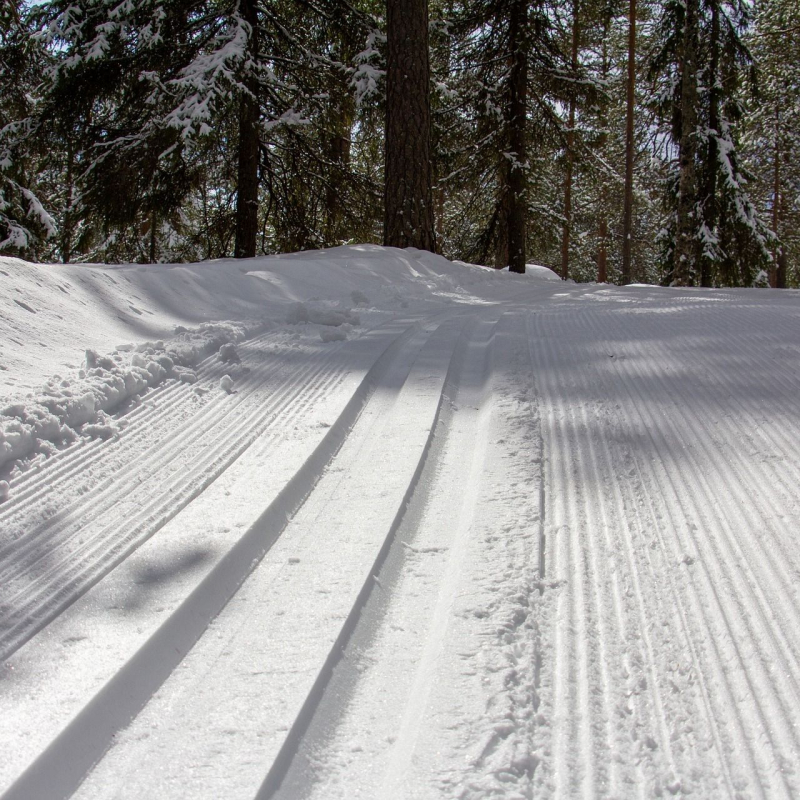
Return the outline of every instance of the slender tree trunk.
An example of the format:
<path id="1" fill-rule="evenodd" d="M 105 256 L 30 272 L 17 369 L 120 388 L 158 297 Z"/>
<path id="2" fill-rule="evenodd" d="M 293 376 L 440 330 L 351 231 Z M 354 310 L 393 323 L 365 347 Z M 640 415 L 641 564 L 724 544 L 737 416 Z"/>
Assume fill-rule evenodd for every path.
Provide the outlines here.
<path id="1" fill-rule="evenodd" d="M 68 138 L 67 149 L 66 180 L 66 200 L 61 235 L 60 248 L 62 263 L 70 263 L 72 247 L 72 240 L 74 229 L 73 210 L 72 208 L 74 200 L 74 148 L 72 143 Z"/>
<path id="2" fill-rule="evenodd" d="M 686 0 L 681 65 L 681 130 L 679 146 L 679 187 L 677 209 L 677 223 L 673 280 L 677 286 L 692 285 L 697 251 L 696 236 L 696 215 L 697 193 L 696 167 L 697 139 L 696 135 L 697 117 L 697 49 L 698 27 L 698 0 Z"/>
<path id="3" fill-rule="evenodd" d="M 608 226 L 608 220 L 605 213 L 602 209 L 600 213 L 598 236 L 599 234 L 599 243 L 597 259 L 597 283 L 608 283 L 607 266 L 607 248 Z"/>
<path id="4" fill-rule="evenodd" d="M 512 0 L 509 23 L 511 66 L 509 81 L 509 128 L 510 162 L 508 174 L 508 261 L 510 272 L 525 273 L 527 226 L 527 148 L 526 127 L 527 123 L 528 43 L 528 11 L 527 0 Z"/>
<path id="5" fill-rule="evenodd" d="M 150 213 L 149 263 L 152 264 L 156 263 L 157 249 L 157 217 L 154 208 Z"/>
<path id="6" fill-rule="evenodd" d="M 260 105 L 258 99 L 258 82 L 250 76 L 245 82 L 248 92 L 243 92 L 240 99 L 239 119 L 238 166 L 237 182 L 236 227 L 234 253 L 236 258 L 255 257 L 258 228 L 258 195 L 259 131 Z M 242 15 L 251 28 L 249 46 L 252 62 L 259 63 L 258 23 L 256 0 L 240 0 L 240 7 Z"/>
<path id="7" fill-rule="evenodd" d="M 388 246 L 417 248 L 435 251 L 435 233 L 431 185 L 432 179 L 430 153 L 430 76 L 428 42 L 428 0 L 387 0 L 387 100 L 385 152 L 385 208 L 384 243 Z"/>
<path id="8" fill-rule="evenodd" d="M 629 5 L 628 51 L 626 98 L 626 137 L 625 160 L 625 176 L 623 210 L 623 230 L 621 280 L 622 284 L 629 284 L 632 279 L 632 231 L 633 198 L 634 138 L 635 89 L 636 71 L 635 59 L 636 49 L 636 0 L 630 0 Z"/>
<path id="9" fill-rule="evenodd" d="M 607 180 L 601 182 L 599 197 L 599 207 L 597 211 L 598 221 L 597 283 L 607 283 L 608 200 Z M 611 21 L 610 15 L 605 18 L 602 45 L 602 60 L 601 73 L 604 83 L 607 79 L 609 70 L 608 47 L 607 43 Z M 607 147 L 608 135 L 607 131 L 609 122 L 605 104 L 602 105 L 603 111 L 601 117 L 601 127 L 602 131 L 599 138 L 599 148 L 601 153 L 605 154 Z"/>
<path id="10" fill-rule="evenodd" d="M 572 204 L 571 200 L 572 190 L 574 158 L 575 126 L 576 98 L 573 88 L 569 103 L 568 124 L 566 154 L 566 172 L 564 182 L 564 224 L 562 234 L 561 265 L 561 277 L 566 281 L 569 277 L 569 265 L 570 241 L 572 218 Z M 571 54 L 571 64 L 573 75 L 577 72 L 577 61 L 579 41 L 579 0 L 574 0 L 573 8 Z"/>
<path id="11" fill-rule="evenodd" d="M 773 263 L 770 268 L 769 273 L 769 283 L 771 287 L 777 288 L 778 270 L 778 263 L 781 246 L 779 242 L 779 234 L 780 216 L 779 209 L 780 203 L 781 185 L 779 135 L 778 127 L 780 123 L 779 114 L 776 109 L 775 122 L 775 138 L 773 164 L 774 168 L 773 173 L 772 223 L 772 229 L 778 243 L 775 248 L 773 255 Z"/>
<path id="12" fill-rule="evenodd" d="M 720 104 L 719 75 L 719 41 L 720 35 L 719 4 L 716 0 L 711 5 L 711 46 L 709 70 L 709 128 L 713 133 L 709 136 L 706 166 L 706 179 L 704 213 L 705 223 L 710 232 L 714 232 L 717 226 L 717 201 L 718 143 L 716 137 L 720 132 L 719 108 Z M 701 287 L 712 287 L 712 261 L 704 254 L 700 258 L 701 272 Z"/>

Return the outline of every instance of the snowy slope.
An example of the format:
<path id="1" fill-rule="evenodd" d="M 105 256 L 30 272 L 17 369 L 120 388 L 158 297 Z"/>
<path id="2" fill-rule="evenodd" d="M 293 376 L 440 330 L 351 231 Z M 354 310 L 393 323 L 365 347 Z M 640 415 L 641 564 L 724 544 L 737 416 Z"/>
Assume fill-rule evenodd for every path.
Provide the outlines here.
<path id="1" fill-rule="evenodd" d="M 0 625 L 0 797 L 452 798 L 517 797 L 792 797 L 800 793 L 800 643 L 800 555 L 794 546 L 800 502 L 800 297 L 796 292 L 683 290 L 564 285 L 541 267 L 519 277 L 411 251 L 362 246 L 247 261 L 178 266 L 43 266 L 2 259 L 0 461 Z"/>

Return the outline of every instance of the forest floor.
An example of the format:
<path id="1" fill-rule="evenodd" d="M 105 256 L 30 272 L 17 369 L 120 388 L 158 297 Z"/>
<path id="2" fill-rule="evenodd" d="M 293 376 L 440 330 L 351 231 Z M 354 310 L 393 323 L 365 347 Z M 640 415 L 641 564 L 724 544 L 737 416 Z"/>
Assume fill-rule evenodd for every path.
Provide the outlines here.
<path id="1" fill-rule="evenodd" d="M 0 258 L 0 496 L 0 798 L 299 798 L 798 797 L 800 787 L 800 292 L 566 285 L 542 268 L 520 277 L 448 261 L 429 254 L 364 246 L 248 261 L 179 266 L 41 266 Z"/>

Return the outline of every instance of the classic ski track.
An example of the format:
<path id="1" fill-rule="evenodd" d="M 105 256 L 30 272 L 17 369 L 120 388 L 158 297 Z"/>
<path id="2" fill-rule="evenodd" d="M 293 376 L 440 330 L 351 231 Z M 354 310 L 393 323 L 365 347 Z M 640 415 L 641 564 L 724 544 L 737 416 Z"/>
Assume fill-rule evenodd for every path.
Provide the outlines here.
<path id="1" fill-rule="evenodd" d="M 419 481 L 420 489 L 412 495 L 377 578 L 381 590 L 371 592 L 328 686 L 317 704 L 317 710 L 308 727 L 295 744 L 282 782 L 270 796 L 295 799 L 309 796 L 314 791 L 314 781 L 305 764 L 310 752 L 324 746 L 332 738 L 352 700 L 356 688 L 364 679 L 364 671 L 356 659 L 356 654 L 369 648 L 380 636 L 387 610 L 396 600 L 398 582 L 407 566 L 407 553 L 411 550 L 431 498 L 438 489 L 440 462 L 450 436 L 450 429 L 459 399 L 459 385 L 466 368 L 466 350 L 474 341 L 478 315 L 472 314 L 453 355 L 450 369 L 442 390 L 443 406 L 434 431 L 434 442 L 426 459 Z M 403 685 L 401 698 L 393 697 L 394 705 L 382 711 L 393 716 L 396 735 L 391 744 L 392 756 L 383 775 L 375 780 L 381 785 L 379 797 L 394 797 L 393 787 L 405 772 L 417 739 L 430 689 L 430 676 L 442 646 L 451 599 L 435 591 L 435 608 L 427 614 L 429 625 L 413 677 Z M 469 526 L 466 521 L 457 525 L 458 531 L 440 547 L 448 552 L 446 564 L 439 568 L 439 585 L 460 571 L 464 545 Z M 480 469 L 486 446 L 486 414 L 477 412 L 481 425 L 476 433 L 470 473 L 474 476 Z M 473 379 L 479 374 L 484 380 L 489 376 L 498 323 L 495 318 L 490 334 L 482 344 L 481 363 Z M 370 794 L 378 791 L 373 779 Z M 477 498 L 473 497 L 471 503 L 473 513 Z M 391 655 L 382 655 L 382 660 L 391 659 Z M 470 502 L 464 499 L 464 507 L 470 506 Z"/>
<path id="2" fill-rule="evenodd" d="M 82 498 L 64 513 L 79 517 L 73 525 L 62 530 L 58 543 L 47 541 L 48 549 L 29 563 L 24 563 L 25 574 L 33 572 L 38 591 L 28 582 L 14 595 L 0 598 L 20 622 L 6 626 L 0 637 L 0 656 L 6 657 L 164 525 L 224 471 L 259 436 L 274 425 L 287 426 L 300 415 L 309 402 L 342 377 L 336 362 L 339 346 L 300 370 L 286 368 L 288 374 L 263 406 L 255 400 L 263 376 L 270 373 L 272 365 L 269 360 L 247 375 L 249 389 L 225 415 L 218 415 L 215 404 L 209 403 L 198 416 L 147 451 L 147 455 L 136 459 L 104 481 L 92 499 Z M 158 487 L 156 496 L 142 509 L 125 519 L 125 535 L 120 536 L 118 515 L 95 533 L 87 537 L 87 524 L 117 502 L 127 489 L 123 482 L 128 475 L 137 475 L 143 472 L 147 475 L 146 482 L 137 484 L 138 493 L 149 483 Z M 195 464 L 185 448 L 176 447 L 175 442 L 187 440 L 194 445 L 193 433 L 214 430 L 213 447 L 197 441 L 203 455 Z M 20 581 L 19 564 L 25 552 L 24 546 L 0 577 L 0 585 L 15 577 Z M 164 470 L 175 473 L 171 466 L 176 459 L 194 466 L 165 484 Z M 27 548 L 35 555 L 40 540 L 61 515 L 48 520 Z M 234 410 L 252 397 L 254 407 L 245 418 L 240 418 Z M 54 588 L 51 579 L 58 579 L 68 565 L 70 577 L 68 584 Z M 36 564 L 43 560 L 48 564 L 45 570 L 35 575 Z M 162 417 L 167 428 L 173 416 L 168 414 Z M 59 549 L 65 553 L 61 559 L 54 557 Z M 45 610 L 34 618 L 35 609 Z M 204 420 L 210 415 L 213 419 L 210 424 Z M 84 568 L 75 568 L 76 559 Z"/>
<path id="3" fill-rule="evenodd" d="M 397 331 L 379 352 L 334 424 L 303 465 L 271 505 L 202 582 L 159 627 L 115 675 L 72 720 L 3 795 L 3 800 L 29 800 L 33 797 L 50 797 L 55 786 L 60 794 L 71 794 L 110 744 L 113 736 L 151 700 L 188 652 L 195 646 L 207 627 L 242 586 L 311 494 L 370 403 L 383 376 L 402 358 L 415 360 L 420 350 L 447 315 L 436 315 L 421 323 L 417 321 Z M 354 606 L 338 638 L 345 638 L 357 619 L 358 608 Z M 271 513 L 281 527 L 274 532 L 263 527 Z M 156 663 L 158 676 L 139 677 Z M 331 658 L 341 647 L 337 640 Z"/>
<path id="4" fill-rule="evenodd" d="M 396 532 L 413 497 L 420 476 L 430 452 L 443 399 L 444 374 L 435 395 L 430 395 L 426 401 L 426 413 L 432 413 L 431 424 L 425 435 L 425 442 L 418 454 L 415 450 L 413 456 L 416 467 L 409 483 L 396 488 L 398 493 L 405 492 L 388 530 L 380 534 L 370 546 L 371 555 L 363 555 L 362 559 L 368 559 L 370 564 L 365 576 L 357 578 L 358 591 L 342 618 L 337 615 L 331 619 L 336 628 L 330 631 L 331 648 L 314 669 L 316 676 L 297 707 L 296 716 L 287 721 L 289 729 L 282 735 L 284 743 L 276 752 L 272 766 L 264 781 L 259 796 L 269 796 L 275 783 L 280 781 L 281 776 L 288 764 L 296 743 L 313 717 L 318 704 L 325 693 L 335 664 L 341 657 L 341 653 L 357 624 L 361 612 L 375 586 L 372 576 L 377 574 L 392 546 Z M 460 346 L 458 334 L 464 322 L 453 317 L 449 322 L 444 322 L 431 333 L 417 336 L 419 342 L 413 350 L 408 346 L 403 356 L 408 361 L 403 373 L 403 388 L 411 384 L 410 377 L 417 369 L 417 361 L 421 362 L 421 371 L 415 379 L 418 387 L 431 380 L 437 380 L 438 368 L 432 375 L 421 361 L 423 356 L 430 358 L 426 353 L 426 346 L 441 338 L 441 343 L 450 342 L 447 363 L 452 363 L 454 351 Z M 339 485 L 344 467 L 336 467 L 336 461 L 341 451 L 353 438 L 357 445 L 356 450 L 349 453 L 348 458 L 358 457 L 361 450 L 382 442 L 386 420 L 379 417 L 365 423 L 368 427 L 359 433 L 359 440 L 354 439 L 358 421 L 347 432 L 347 441 L 343 441 L 330 462 L 327 481 Z M 182 670 L 164 679 L 162 686 L 169 680 L 164 690 L 169 698 L 181 697 L 181 687 L 186 680 L 187 671 Z M 336 504 L 337 491 L 330 495 L 331 500 L 325 500 L 331 490 L 316 484 L 303 501 L 304 514 L 306 505 L 317 497 L 324 502 Z M 258 566 L 255 574 L 250 573 L 250 578 L 237 588 L 237 593 L 245 594 L 258 576 Z M 392 409 L 399 404 L 401 395 L 399 390 L 390 402 Z M 218 623 L 230 627 L 227 615 L 223 614 Z M 239 644 L 246 645 L 248 649 L 254 646 L 251 637 Z M 231 655 L 227 646 L 221 657 L 220 662 Z M 160 702 L 161 692 L 157 698 L 155 692 L 150 696 L 155 703 Z M 308 523 L 304 520 L 298 524 L 303 532 Z M 209 646 L 213 646 L 216 636 L 209 635 Z M 201 672 L 203 679 L 210 674 L 204 668 Z M 223 664 L 217 662 L 215 670 L 224 669 Z M 398 355 L 393 360 L 403 369 Z M 169 700 L 173 713 L 178 711 Z M 294 542 L 298 535 L 296 531 L 292 536 Z M 204 640 L 196 646 L 206 646 Z M 356 474 L 352 469 L 345 474 Z M 287 521 L 287 525 L 292 525 L 293 521 Z M 321 480 L 327 479 L 320 473 Z M 328 642 L 328 632 L 324 639 Z M 427 328 L 435 327 L 428 323 Z M 301 546 L 296 542 L 293 547 Z M 277 568 L 274 564 L 269 569 Z M 193 672 L 189 667 L 188 674 Z"/>

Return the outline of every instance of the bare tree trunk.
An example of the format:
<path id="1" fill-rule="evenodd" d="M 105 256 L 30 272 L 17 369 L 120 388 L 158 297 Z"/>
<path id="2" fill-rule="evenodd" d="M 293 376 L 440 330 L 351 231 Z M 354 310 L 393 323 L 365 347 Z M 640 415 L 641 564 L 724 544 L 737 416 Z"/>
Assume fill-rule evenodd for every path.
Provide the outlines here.
<path id="1" fill-rule="evenodd" d="M 695 234 L 697 193 L 696 166 L 697 140 L 696 136 L 697 114 L 697 56 L 698 0 L 685 0 L 685 23 L 683 35 L 681 69 L 681 126 L 679 168 L 679 187 L 673 281 L 678 286 L 692 285 L 697 249 Z"/>
<path id="2" fill-rule="evenodd" d="M 566 281 L 569 277 L 569 265 L 570 241 L 572 218 L 572 204 L 571 200 L 572 190 L 574 157 L 576 99 L 573 91 L 569 104 L 566 156 L 566 171 L 564 183 L 564 223 L 562 235 L 561 270 L 561 277 Z M 573 7 L 571 54 L 571 66 L 574 75 L 577 70 L 577 63 L 579 40 L 579 0 L 574 0 Z"/>
<path id="3" fill-rule="evenodd" d="M 527 41 L 528 15 L 527 0 L 513 0 L 510 12 L 510 38 L 511 60 L 509 108 L 509 139 L 511 158 L 508 183 L 509 192 L 508 221 L 508 260 L 510 272 L 525 273 L 527 220 L 527 142 L 526 138 L 528 62 L 527 57 Z"/>
<path id="4" fill-rule="evenodd" d="M 622 284 L 629 284 L 632 279 L 632 234 L 634 147 L 634 123 L 636 67 L 635 63 L 636 45 L 636 0 L 629 1 L 628 55 L 627 76 L 625 174 L 623 213 L 623 231 L 621 277 Z"/>
<path id="5" fill-rule="evenodd" d="M 720 134 L 719 106 L 720 102 L 720 91 L 718 86 L 719 72 L 719 40 L 720 34 L 719 3 L 715 0 L 711 4 L 711 47 L 709 73 L 709 128 L 716 134 Z M 713 232 L 716 228 L 717 212 L 717 181 L 718 155 L 717 140 L 713 134 L 709 137 L 706 168 L 705 207 L 704 212 L 705 222 L 709 230 Z M 703 254 L 700 259 L 701 275 L 701 287 L 712 287 L 712 261 Z"/>
<path id="6" fill-rule="evenodd" d="M 597 283 L 607 283 L 608 199 L 607 181 L 603 181 L 600 188 L 599 207 L 597 211 L 598 221 Z M 609 68 L 608 49 L 608 38 L 611 22 L 611 15 L 607 14 L 604 23 L 602 46 L 602 56 L 601 75 L 604 82 L 608 79 Z M 599 148 L 602 154 L 606 152 L 608 137 L 608 117 L 604 103 L 601 118 L 601 133 L 599 139 Z"/>
<path id="7" fill-rule="evenodd" d="M 387 99 L 385 155 L 385 207 L 384 242 L 386 246 L 414 247 L 435 251 L 435 234 L 431 185 L 432 181 L 430 154 L 430 114 L 428 30 L 428 0 L 387 0 Z"/>
<path id="8" fill-rule="evenodd" d="M 258 228 L 258 181 L 260 105 L 258 99 L 258 85 L 256 80 L 251 77 L 245 80 L 246 91 L 240 97 L 239 122 L 237 192 L 235 219 L 236 230 L 234 252 L 236 258 L 255 257 Z M 252 61 L 257 64 L 259 57 L 258 28 L 256 0 L 240 0 L 241 13 L 251 29 L 249 45 Z"/>

